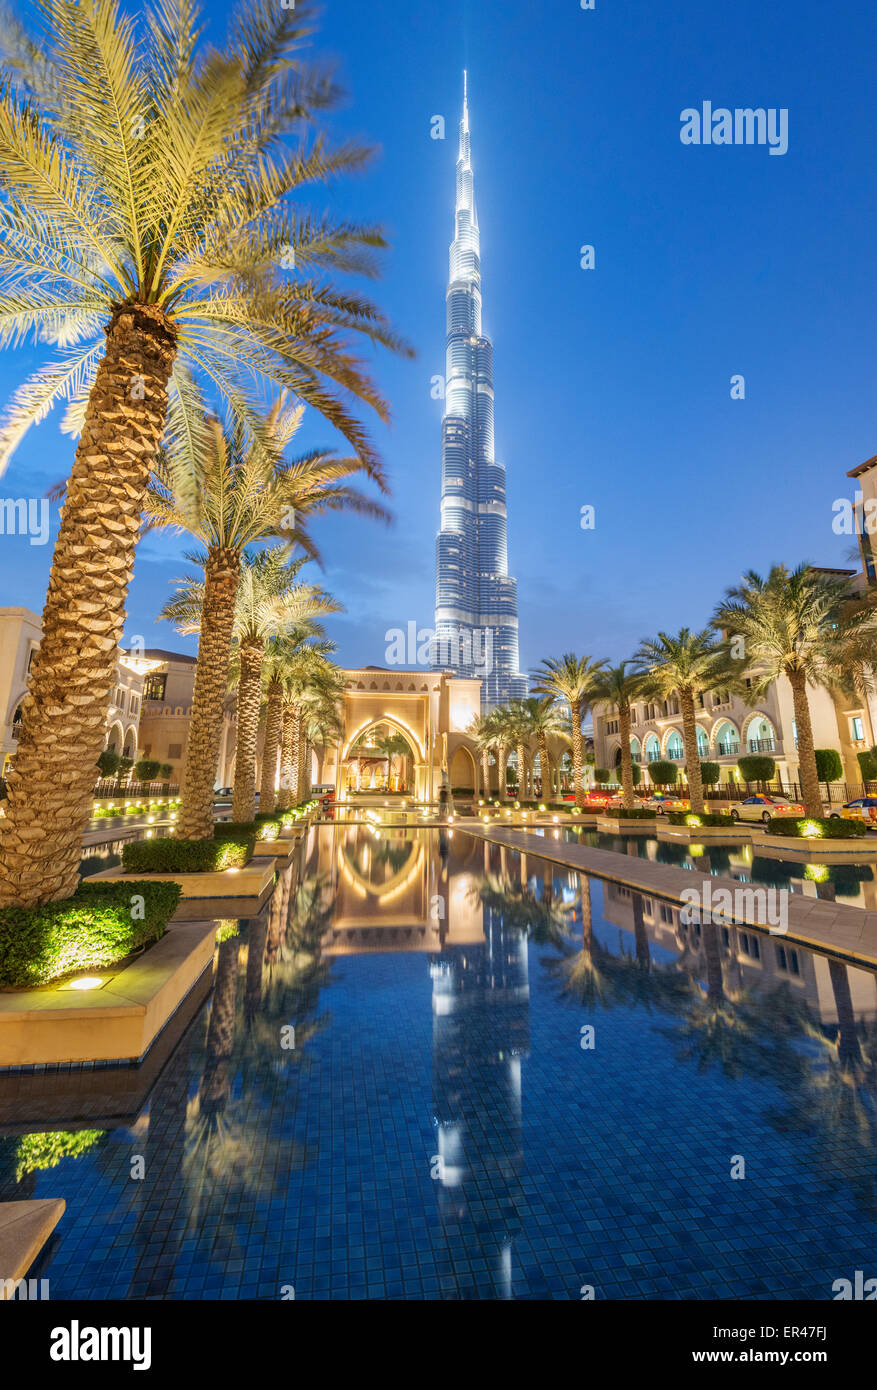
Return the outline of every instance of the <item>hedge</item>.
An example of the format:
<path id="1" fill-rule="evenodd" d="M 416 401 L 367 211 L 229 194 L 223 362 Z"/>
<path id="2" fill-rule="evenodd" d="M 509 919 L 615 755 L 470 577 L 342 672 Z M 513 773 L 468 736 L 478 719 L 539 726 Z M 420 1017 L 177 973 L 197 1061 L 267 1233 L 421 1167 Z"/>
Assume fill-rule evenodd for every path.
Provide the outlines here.
<path id="1" fill-rule="evenodd" d="M 728 827 L 735 828 L 738 824 L 729 813 L 711 813 L 671 812 L 666 815 L 668 823 L 675 826 L 687 826 L 694 829 L 699 826 L 714 827 Z M 691 826 L 692 819 L 696 820 L 697 825 Z"/>
<path id="2" fill-rule="evenodd" d="M 243 840 L 252 836 L 254 841 L 263 838 L 276 838 L 280 833 L 282 826 L 282 818 L 265 813 L 261 819 L 257 817 L 253 822 L 216 822 L 214 826 L 214 839 L 234 839 Z"/>
<path id="3" fill-rule="evenodd" d="M 867 827 L 865 821 L 823 817 L 798 818 L 784 817 L 772 817 L 768 822 L 767 833 L 793 838 L 817 839 L 822 838 L 844 839 L 860 838 L 866 835 Z M 820 836 L 812 836 L 804 833 L 804 827 L 810 828 L 815 825 L 820 828 Z"/>
<path id="4" fill-rule="evenodd" d="M 656 811 L 643 808 L 636 808 L 626 809 L 622 807 L 606 807 L 605 814 L 609 817 L 623 820 L 630 819 L 655 819 Z"/>
<path id="5" fill-rule="evenodd" d="M 188 841 L 167 837 L 130 842 L 122 847 L 123 868 L 136 872 L 191 873 L 216 872 L 243 867 L 252 857 L 255 845 L 255 834 L 238 839 L 219 839 Z"/>
<path id="6" fill-rule="evenodd" d="M 104 968 L 121 960 L 135 949 L 161 937 L 178 904 L 182 890 L 177 883 L 110 880 L 82 881 L 71 898 L 33 907 L 10 906 L 0 910 L 0 987 L 21 989 L 43 984 L 72 972 Z M 131 914 L 135 907 L 143 913 L 142 919 Z M 141 903 L 132 904 L 134 897 L 142 899 Z"/>

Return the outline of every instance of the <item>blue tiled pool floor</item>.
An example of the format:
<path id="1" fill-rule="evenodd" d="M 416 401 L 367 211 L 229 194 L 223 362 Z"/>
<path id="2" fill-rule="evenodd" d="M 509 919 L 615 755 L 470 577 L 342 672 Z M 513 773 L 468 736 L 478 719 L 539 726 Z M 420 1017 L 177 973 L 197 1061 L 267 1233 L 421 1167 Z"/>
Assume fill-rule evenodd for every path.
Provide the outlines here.
<path id="1" fill-rule="evenodd" d="M 374 836 L 353 828 L 313 832 L 300 890 L 282 882 L 264 914 L 218 944 L 214 992 L 166 1066 L 141 1114 L 126 1128 L 13 1135 L 14 1115 L 0 1115 L 0 1197 L 63 1195 L 68 1208 L 40 1268 L 55 1298 L 580 1299 L 592 1288 L 597 1299 L 831 1298 L 834 1279 L 877 1274 L 877 1210 L 873 1152 L 877 999 L 873 975 L 799 953 L 797 974 L 779 973 L 766 937 L 756 962 L 736 939 L 683 939 L 654 903 L 592 882 L 460 835 L 443 855 L 430 831 Z"/>

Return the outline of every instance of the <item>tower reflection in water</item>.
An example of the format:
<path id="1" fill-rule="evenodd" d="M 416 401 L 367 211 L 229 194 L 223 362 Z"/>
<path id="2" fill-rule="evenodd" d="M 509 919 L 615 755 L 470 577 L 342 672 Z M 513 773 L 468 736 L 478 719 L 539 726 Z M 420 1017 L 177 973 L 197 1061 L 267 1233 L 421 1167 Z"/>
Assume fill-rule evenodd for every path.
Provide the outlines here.
<path id="1" fill-rule="evenodd" d="M 527 856 L 509 855 L 505 848 L 452 832 L 403 831 L 376 826 L 369 832 L 353 828 L 316 832 L 308 871 L 329 876 L 333 884 L 333 918 L 323 949 L 329 956 L 393 950 L 427 952 L 432 986 L 433 1121 L 437 1140 L 430 1162 L 440 1218 L 453 1251 L 458 1296 L 511 1298 L 514 1270 L 513 1251 L 523 1197 L 522 1066 L 530 1047 L 528 941 L 568 927 L 578 880 L 556 869 L 571 884 L 555 902 L 553 881 L 544 879 L 545 860 L 530 860 L 537 873 L 530 877 Z"/>

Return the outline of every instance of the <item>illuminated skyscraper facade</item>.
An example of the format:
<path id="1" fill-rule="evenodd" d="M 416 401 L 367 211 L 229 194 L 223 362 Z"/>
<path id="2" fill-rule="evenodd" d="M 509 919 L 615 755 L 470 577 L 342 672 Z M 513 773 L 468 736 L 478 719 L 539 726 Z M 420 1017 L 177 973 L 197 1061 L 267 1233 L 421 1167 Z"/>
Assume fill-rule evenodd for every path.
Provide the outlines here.
<path id="1" fill-rule="evenodd" d="M 471 165 L 468 99 L 464 74 L 464 93 L 456 176 L 455 236 L 450 248 L 445 387 L 445 413 L 442 424 L 441 526 L 437 538 L 434 666 L 464 677 L 481 677 L 485 709 L 527 693 L 527 677 L 520 672 L 516 581 L 508 571 L 505 467 L 494 458 L 494 405 L 492 343 L 482 332 L 480 241 Z"/>

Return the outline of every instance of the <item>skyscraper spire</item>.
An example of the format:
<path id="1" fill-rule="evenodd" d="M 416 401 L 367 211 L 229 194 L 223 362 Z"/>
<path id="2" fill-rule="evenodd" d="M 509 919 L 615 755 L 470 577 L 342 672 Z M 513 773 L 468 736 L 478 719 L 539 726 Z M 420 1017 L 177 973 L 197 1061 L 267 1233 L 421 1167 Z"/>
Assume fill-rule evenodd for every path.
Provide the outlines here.
<path id="1" fill-rule="evenodd" d="M 475 204 L 470 137 L 467 74 L 464 70 L 463 103 L 456 174 L 455 235 L 450 247 L 447 310 L 445 413 L 442 425 L 441 525 L 437 538 L 434 666 L 462 676 L 482 678 L 482 701 L 486 708 L 526 694 L 528 681 L 519 671 L 516 581 L 508 575 L 505 468 L 494 459 L 492 342 L 481 331 L 480 235 Z"/>

